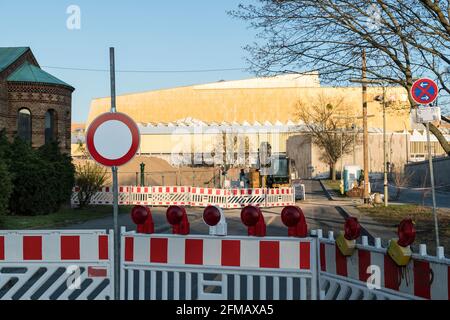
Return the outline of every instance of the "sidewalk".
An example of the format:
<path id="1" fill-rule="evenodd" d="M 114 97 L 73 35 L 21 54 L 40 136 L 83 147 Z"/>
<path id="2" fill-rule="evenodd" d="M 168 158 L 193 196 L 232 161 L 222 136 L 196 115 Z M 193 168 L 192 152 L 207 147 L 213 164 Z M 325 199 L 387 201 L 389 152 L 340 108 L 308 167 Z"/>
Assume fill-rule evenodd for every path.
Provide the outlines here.
<path id="1" fill-rule="evenodd" d="M 322 187 L 330 200 L 336 202 L 337 206 L 341 208 L 346 214 L 352 217 L 356 217 L 361 224 L 362 227 L 374 238 L 382 238 L 382 246 L 387 246 L 389 240 L 397 236 L 396 232 L 397 226 L 395 225 L 389 225 L 383 224 L 366 215 L 362 214 L 355 206 L 360 205 L 364 202 L 360 199 L 343 197 L 337 195 L 335 191 L 330 189 L 320 180 Z"/>

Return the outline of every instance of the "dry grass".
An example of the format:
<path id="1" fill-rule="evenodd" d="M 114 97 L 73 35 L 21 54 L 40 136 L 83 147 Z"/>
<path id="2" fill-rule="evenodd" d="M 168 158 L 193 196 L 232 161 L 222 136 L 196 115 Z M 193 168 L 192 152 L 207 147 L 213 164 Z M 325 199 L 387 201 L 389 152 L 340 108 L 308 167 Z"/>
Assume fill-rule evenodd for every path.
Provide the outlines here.
<path id="1" fill-rule="evenodd" d="M 340 185 L 341 181 L 339 180 L 331 181 L 333 180 L 324 180 L 322 181 L 326 187 L 333 191 L 336 196 L 345 197 L 345 196 L 341 194 L 340 187 Z"/>
<path id="2" fill-rule="evenodd" d="M 361 213 L 365 214 L 371 217 L 375 220 L 388 226 L 396 226 L 402 220 L 409 217 L 415 222 L 417 233 L 415 243 L 424 243 L 430 246 L 430 250 L 434 248 L 435 239 L 434 220 L 432 212 L 432 208 L 416 205 L 391 205 L 387 207 L 381 206 L 370 207 L 364 206 L 359 206 L 358 209 Z M 450 248 L 450 209 L 438 209 L 438 214 L 439 230 L 441 246 L 446 248 Z"/>

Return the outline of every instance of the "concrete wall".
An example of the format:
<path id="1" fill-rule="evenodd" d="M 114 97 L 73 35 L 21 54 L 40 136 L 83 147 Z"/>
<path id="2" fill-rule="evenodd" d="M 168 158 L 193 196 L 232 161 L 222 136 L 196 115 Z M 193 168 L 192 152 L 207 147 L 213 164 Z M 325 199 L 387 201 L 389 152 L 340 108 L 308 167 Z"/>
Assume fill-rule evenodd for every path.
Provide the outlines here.
<path id="1" fill-rule="evenodd" d="M 287 141 L 287 156 L 290 158 L 291 164 L 295 169 L 298 178 L 309 178 L 313 177 L 315 172 L 310 167 L 312 164 L 312 156 L 311 141 L 311 137 L 307 135 L 298 135 L 290 137 Z"/>
<path id="2" fill-rule="evenodd" d="M 295 166 L 300 178 L 307 178 L 321 176 L 325 176 L 329 174 L 329 166 L 326 162 L 322 161 L 322 150 L 314 144 L 311 147 L 311 139 L 305 134 L 289 137 L 287 144 L 287 156 L 295 162 Z M 395 168 L 401 168 L 406 164 L 409 157 L 409 152 L 408 148 L 409 142 L 409 134 L 399 133 L 389 133 L 387 136 L 387 161 L 393 163 Z M 383 149 L 383 135 L 379 133 L 373 133 L 369 135 L 369 173 L 382 173 L 384 164 Z M 363 147 L 361 141 L 362 137 L 359 137 L 355 150 L 356 165 L 363 167 Z M 343 166 L 353 164 L 353 151 L 343 156 Z M 341 170 L 341 160 L 335 165 L 338 172 Z M 309 166 L 314 167 L 312 176 Z"/>
<path id="3" fill-rule="evenodd" d="M 426 161 L 412 163 L 405 165 L 405 173 L 412 176 L 411 177 L 410 185 L 418 187 L 430 187 L 429 162 L 428 160 Z M 450 191 L 450 160 L 449 156 L 444 158 L 437 158 L 433 159 L 433 164 L 435 183 L 436 186 L 446 186 L 446 188 L 441 188 L 438 190 L 443 190 Z"/>

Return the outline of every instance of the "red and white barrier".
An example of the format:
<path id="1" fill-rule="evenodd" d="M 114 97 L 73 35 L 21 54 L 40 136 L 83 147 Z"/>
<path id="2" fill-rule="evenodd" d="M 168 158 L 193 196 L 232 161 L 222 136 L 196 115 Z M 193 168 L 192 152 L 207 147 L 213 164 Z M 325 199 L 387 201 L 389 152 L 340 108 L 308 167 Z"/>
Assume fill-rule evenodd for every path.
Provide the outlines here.
<path id="1" fill-rule="evenodd" d="M 140 263 L 174 265 L 191 265 L 217 267 L 264 268 L 290 270 L 303 270 L 312 271 L 314 252 L 312 241 L 308 239 L 280 239 L 272 238 L 228 237 L 224 239 L 210 236 L 193 236 L 184 237 L 168 235 L 148 235 L 124 234 L 124 263 Z"/>
<path id="2" fill-rule="evenodd" d="M 212 205 L 217 206 L 221 208 L 227 208 L 227 191 L 229 190 L 223 189 L 201 188 L 196 187 L 192 187 L 190 194 L 190 205 L 198 207 L 206 207 Z"/>
<path id="3" fill-rule="evenodd" d="M 204 188 L 184 186 L 166 187 L 165 186 L 141 187 L 129 186 L 131 187 L 119 187 L 119 205 L 140 205 L 161 206 L 176 205 L 205 207 L 212 205 L 224 208 L 241 208 L 246 206 L 271 207 L 287 206 L 295 204 L 295 193 L 294 188 L 266 189 L 224 189 Z M 91 197 L 90 205 L 111 205 L 113 201 L 112 188 L 106 187 L 100 190 Z M 78 205 L 78 189 L 74 188 L 71 200 L 72 205 Z"/>
<path id="4" fill-rule="evenodd" d="M 266 202 L 266 207 L 270 207 L 285 206 L 295 205 L 295 193 L 294 188 L 281 188 L 277 189 L 268 189 L 267 191 Z"/>
<path id="5" fill-rule="evenodd" d="M 0 288 L 5 289 L 0 299 L 42 299 L 46 300 L 85 299 L 109 299 L 113 297 L 113 284 L 111 280 L 113 267 L 112 234 L 107 234 L 103 231 L 88 230 L 90 231 L 0 231 Z M 4 273 L 5 269 L 18 270 Z M 36 277 L 37 272 L 40 276 Z"/>
<path id="6" fill-rule="evenodd" d="M 266 207 L 266 189 L 258 188 L 260 189 L 233 189 L 228 191 L 227 208 L 241 208 L 247 206 Z"/>
<path id="7" fill-rule="evenodd" d="M 354 295 L 357 291 L 355 287 L 360 286 L 361 294 L 372 293 L 383 298 L 396 299 L 428 299 L 447 300 L 450 296 L 450 279 L 449 275 L 450 267 L 450 259 L 431 257 L 425 255 L 421 256 L 414 254 L 410 263 L 405 267 L 399 267 L 388 255 L 385 249 L 381 248 L 380 244 L 376 247 L 368 246 L 365 239 L 365 245 L 358 245 L 354 254 L 349 257 L 343 256 L 332 239 L 320 239 L 319 261 L 320 269 L 320 277 L 332 282 L 333 278 L 343 281 L 348 285 L 348 280 L 356 281 L 356 285 L 351 288 Z M 368 290 L 367 281 L 372 274 L 380 276 L 380 290 Z M 324 292 L 324 297 L 336 299 L 332 292 Z M 380 273 L 374 272 L 374 267 L 378 269 Z"/>
<path id="8" fill-rule="evenodd" d="M 225 299 L 230 295 L 237 299 L 243 298 L 250 299 L 268 297 L 267 288 L 267 277 L 274 277 L 272 298 L 279 298 L 285 292 L 287 299 L 316 299 L 316 240 L 311 238 L 270 238 L 236 237 L 219 237 L 195 235 L 183 236 L 174 235 L 138 234 L 131 232 L 122 232 L 122 259 L 121 264 L 122 278 L 122 299 L 153 299 L 160 295 L 163 299 L 168 297 L 169 292 L 174 292 L 174 299 L 206 298 Z M 145 272 L 151 272 L 150 291 L 150 296 L 146 298 L 141 286 L 144 286 Z M 247 292 L 243 293 L 240 289 L 241 276 L 247 280 Z M 260 285 L 260 293 L 253 292 L 253 281 L 258 281 Z M 220 293 L 213 293 L 208 291 L 208 287 L 221 287 Z M 204 274 L 216 274 L 216 279 L 206 280 Z M 228 284 L 229 280 L 234 282 L 233 292 L 229 292 Z M 180 287 L 185 287 L 185 297 L 180 297 Z M 157 272 L 162 272 L 162 282 L 157 281 Z M 133 290 L 128 291 L 124 288 L 133 288 L 141 293 L 137 296 Z M 168 281 L 168 273 L 174 273 L 173 281 Z M 286 278 L 286 286 L 281 283 L 281 278 Z M 136 271 L 139 276 L 138 281 L 134 276 Z M 193 281 L 194 276 L 198 281 Z"/>

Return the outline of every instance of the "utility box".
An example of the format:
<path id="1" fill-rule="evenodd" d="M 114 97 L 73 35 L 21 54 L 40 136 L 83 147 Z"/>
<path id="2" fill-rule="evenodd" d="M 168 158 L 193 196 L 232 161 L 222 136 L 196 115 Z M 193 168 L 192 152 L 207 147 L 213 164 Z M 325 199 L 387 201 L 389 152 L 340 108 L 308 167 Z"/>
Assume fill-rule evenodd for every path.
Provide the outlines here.
<path id="1" fill-rule="evenodd" d="M 358 181 L 361 175 L 361 167 L 356 165 L 346 165 L 348 166 L 344 166 L 343 178 L 344 184 L 344 193 L 348 192 L 348 191 L 353 189 L 354 186 L 358 186 Z"/>

